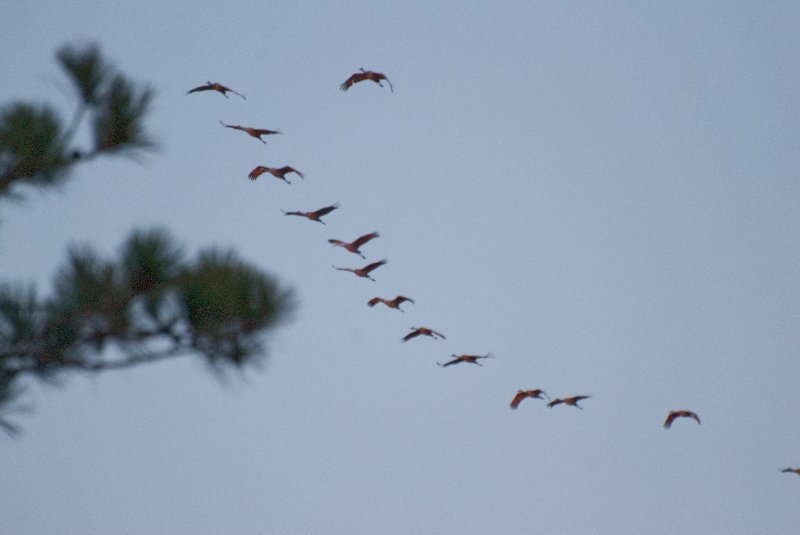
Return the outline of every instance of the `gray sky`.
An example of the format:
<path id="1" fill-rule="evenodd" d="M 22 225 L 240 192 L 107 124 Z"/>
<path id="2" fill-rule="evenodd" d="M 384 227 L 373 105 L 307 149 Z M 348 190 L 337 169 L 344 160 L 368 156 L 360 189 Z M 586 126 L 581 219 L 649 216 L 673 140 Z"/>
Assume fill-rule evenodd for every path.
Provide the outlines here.
<path id="1" fill-rule="evenodd" d="M 59 390 L 31 385 L 25 399 L 37 411 L 19 419 L 26 432 L 19 440 L 0 439 L 0 532 L 12 534 L 479 534 L 512 533 L 593 534 L 788 533 L 797 528 L 800 479 L 777 469 L 800 464 L 797 387 L 800 310 L 799 213 L 800 4 L 793 2 L 460 2 L 267 2 L 203 3 L 107 1 L 7 2 L 0 25 L 1 102 L 49 100 L 71 112 L 70 89 L 53 60 L 58 46 L 95 41 L 122 72 L 152 84 L 157 93 L 147 126 L 161 150 L 140 160 L 107 159 L 80 166 L 62 193 L 28 191 L 27 203 L 0 205 L 0 272 L 3 280 L 36 283 L 44 295 L 71 242 L 87 242 L 110 256 L 133 228 L 165 225 L 191 252 L 208 245 L 228 246 L 295 288 L 300 305 L 295 322 L 275 333 L 263 369 L 221 384 L 192 358 L 94 377 L 74 376 Z M 366 262 L 325 242 L 329 238 L 349 240 L 372 230 L 382 235 L 362 248 L 369 261 L 389 259 L 371 282 L 331 269 L 331 265 L 359 267 Z M 582 410 L 526 399 L 516 412 L 507 407 L 516 390 L 539 387 L 555 397 L 589 393 Z M 252 183 L 246 176 L 255 165 L 289 164 L 306 174 L 289 186 L 267 175 Z M 396 91 L 365 82 L 342 94 L 337 85 L 361 67 L 386 72 Z M 280 210 L 312 210 L 335 202 L 342 204 L 322 225 L 281 215 Z M 218 121 L 283 130 L 264 144 L 220 126 Z M 248 99 L 185 91 L 210 79 L 244 92 Z M 435 366 L 451 353 L 494 353 L 483 365 Z M 412 296 L 405 313 L 365 304 L 370 297 Z M 668 410 L 696 410 L 703 424 L 679 419 L 668 432 L 661 427 Z M 441 331 L 447 340 L 399 339 L 419 324 Z"/>

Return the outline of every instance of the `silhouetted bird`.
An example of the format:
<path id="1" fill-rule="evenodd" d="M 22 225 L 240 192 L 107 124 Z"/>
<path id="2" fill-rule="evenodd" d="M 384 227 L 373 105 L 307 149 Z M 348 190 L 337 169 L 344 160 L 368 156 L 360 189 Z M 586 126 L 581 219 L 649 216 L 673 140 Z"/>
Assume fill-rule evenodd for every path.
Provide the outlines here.
<path id="1" fill-rule="evenodd" d="M 242 131 L 257 139 L 266 145 L 266 142 L 260 136 L 267 135 L 274 135 L 283 134 L 279 131 L 275 130 L 262 129 L 250 127 L 245 127 L 238 125 L 229 125 L 220 120 L 219 122 L 225 127 Z"/>
<path id="2" fill-rule="evenodd" d="M 406 342 L 411 339 L 421 335 L 429 336 L 435 339 L 438 337 L 445 340 L 445 336 L 429 328 L 425 327 L 411 327 L 412 331 L 402 338 L 402 342 Z"/>
<path id="3" fill-rule="evenodd" d="M 248 176 L 251 180 L 255 180 L 264 173 L 268 173 L 277 178 L 284 180 L 286 183 L 291 184 L 285 177 L 286 174 L 291 173 L 295 173 L 299 175 L 301 179 L 304 178 L 304 174 L 290 166 L 286 166 L 279 168 L 273 168 L 262 166 L 258 166 L 252 170 Z"/>
<path id="4" fill-rule="evenodd" d="M 564 404 L 576 407 L 579 409 L 583 410 L 577 403 L 584 399 L 588 399 L 590 396 L 581 395 L 567 398 L 558 398 L 553 400 L 546 405 L 551 408 L 559 404 Z"/>
<path id="5" fill-rule="evenodd" d="M 489 353 L 486 355 L 458 355 L 452 354 L 451 356 L 452 360 L 445 363 L 444 364 L 437 362 L 437 365 L 444 367 L 464 362 L 468 363 L 472 363 L 481 366 L 483 365 L 477 361 L 480 359 L 493 358 L 493 354 Z"/>
<path id="6" fill-rule="evenodd" d="M 347 251 L 357 254 L 363 258 L 365 258 L 363 254 L 359 250 L 362 245 L 375 238 L 380 237 L 377 231 L 361 236 L 352 242 L 347 243 L 337 239 L 330 239 L 327 241 L 335 246 L 343 247 Z"/>
<path id="7" fill-rule="evenodd" d="M 196 92 L 207 91 L 211 90 L 216 91 L 220 93 L 228 99 L 226 92 L 230 92 L 235 94 L 246 100 L 245 96 L 219 83 L 213 83 L 208 80 L 207 84 L 196 87 L 188 91 L 187 94 L 190 94 Z"/>
<path id="8" fill-rule="evenodd" d="M 380 261 L 369 264 L 361 268 L 344 268 L 335 266 L 331 266 L 335 269 L 343 271 L 348 271 L 353 273 L 359 277 L 367 278 L 373 281 L 376 280 L 369 276 L 370 272 L 387 263 L 386 259 Z"/>
<path id="9" fill-rule="evenodd" d="M 789 468 L 791 467 L 780 470 L 780 471 L 784 473 L 794 473 L 798 475 L 800 475 L 800 468 Z"/>
<path id="10" fill-rule="evenodd" d="M 342 91 L 346 91 L 355 84 L 366 80 L 370 80 L 382 87 L 381 81 L 384 80 L 389 84 L 390 90 L 393 93 L 393 86 L 386 76 L 382 73 L 371 71 L 367 71 L 360 67 L 360 72 L 354 73 L 339 86 Z"/>
<path id="11" fill-rule="evenodd" d="M 516 409 L 523 400 L 527 398 L 533 398 L 544 399 L 541 395 L 548 396 L 542 389 L 538 389 L 522 391 L 524 390 L 518 390 L 517 393 L 511 401 L 510 406 L 512 409 Z"/>
<path id="12" fill-rule="evenodd" d="M 311 212 L 293 211 L 289 212 L 282 210 L 285 216 L 291 215 L 305 217 L 309 219 L 320 223 L 325 224 L 320 218 L 338 208 L 338 203 L 333 205 L 325 207 L 315 211 Z"/>
<path id="13" fill-rule="evenodd" d="M 373 307 L 379 303 L 384 303 L 387 307 L 392 308 L 399 310 L 402 312 L 404 311 L 398 307 L 400 304 L 407 301 L 413 303 L 415 302 L 406 296 L 399 295 L 394 298 L 390 300 L 385 299 L 380 297 L 375 297 L 369 300 L 367 304 L 368 306 Z"/>
<path id="14" fill-rule="evenodd" d="M 683 417 L 687 417 L 692 418 L 697 421 L 698 424 L 700 424 L 700 420 L 697 414 L 693 412 L 686 410 L 681 410 L 677 411 L 670 411 L 663 425 L 664 428 L 669 429 L 676 418 Z"/>

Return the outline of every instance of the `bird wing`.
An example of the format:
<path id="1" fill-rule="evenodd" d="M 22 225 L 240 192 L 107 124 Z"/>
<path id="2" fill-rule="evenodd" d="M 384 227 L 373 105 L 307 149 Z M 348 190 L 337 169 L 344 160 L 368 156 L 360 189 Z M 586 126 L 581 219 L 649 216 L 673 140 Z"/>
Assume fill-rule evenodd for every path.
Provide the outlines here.
<path id="1" fill-rule="evenodd" d="M 373 232 L 368 234 L 361 236 L 352 242 L 352 245 L 358 248 L 362 245 L 375 238 L 379 237 L 378 232 Z"/>
<path id="2" fill-rule="evenodd" d="M 564 400 L 560 399 L 561 398 L 556 398 L 547 404 L 547 406 L 551 408 L 559 404 L 564 403 Z"/>
<path id="3" fill-rule="evenodd" d="M 441 337 L 442 339 L 446 339 L 446 337 L 442 334 L 438 332 L 431 330 L 431 333 L 434 335 Z"/>
<path id="4" fill-rule="evenodd" d="M 373 297 L 375 298 L 370 299 L 367 304 L 368 306 L 372 307 L 381 302 L 385 302 L 384 301 L 382 298 L 378 297 Z"/>
<path id="5" fill-rule="evenodd" d="M 405 342 L 420 335 L 420 331 L 418 330 L 414 330 L 403 337 L 402 341 Z"/>
<path id="6" fill-rule="evenodd" d="M 244 127 L 239 125 L 230 125 L 225 123 L 220 120 L 219 122 L 225 127 L 239 130 L 244 131 L 248 130 Z"/>
<path id="7" fill-rule="evenodd" d="M 198 86 L 188 91 L 187 94 L 213 89 L 213 86 L 209 84 L 203 84 L 205 85 Z"/>
<path id="8" fill-rule="evenodd" d="M 288 212 L 283 210 L 281 211 L 285 214 L 283 215 L 292 215 L 299 216 L 308 217 L 308 214 L 304 212 L 298 211 L 292 211 Z"/>
<path id="9" fill-rule="evenodd" d="M 251 180 L 255 180 L 261 175 L 269 170 L 269 168 L 262 166 L 257 166 L 252 170 L 248 176 Z"/>
<path id="10" fill-rule="evenodd" d="M 414 301 L 414 300 L 405 296 L 399 295 L 393 300 L 398 304 L 399 304 L 407 301 L 412 303 L 413 305 Z"/>
<path id="11" fill-rule="evenodd" d="M 671 411 L 668 415 L 663 425 L 664 428 L 669 429 L 671 426 L 673 422 L 678 416 L 676 413 Z"/>
<path id="12" fill-rule="evenodd" d="M 518 406 L 522 400 L 526 398 L 529 394 L 526 392 L 522 391 L 518 391 L 518 392 L 511 401 L 510 406 L 513 409 L 517 409 Z"/>
<path id="13" fill-rule="evenodd" d="M 277 130 L 251 128 L 253 134 L 258 135 L 266 135 L 281 134 L 281 132 Z"/>
<path id="14" fill-rule="evenodd" d="M 302 178 L 304 178 L 304 174 L 294 168 L 290 166 L 285 166 L 281 168 L 280 167 L 279 171 L 284 174 L 292 173 L 293 172 L 297 174 Z"/>
<path id="15" fill-rule="evenodd" d="M 696 413 L 689 411 L 689 412 L 688 416 L 692 418 L 697 421 L 698 424 L 700 424 L 700 421 L 699 417 Z"/>
<path id="16" fill-rule="evenodd" d="M 328 242 L 335 245 L 341 246 L 345 246 L 346 244 L 346 243 L 340 240 L 336 239 L 329 239 Z"/>
<path id="17" fill-rule="evenodd" d="M 354 73 L 346 80 L 339 86 L 341 91 L 346 91 L 353 85 L 366 79 L 366 73 Z"/>
<path id="18" fill-rule="evenodd" d="M 363 268 L 361 269 L 366 273 L 370 273 L 370 272 L 387 263 L 386 259 L 380 261 L 369 264 Z"/>
<path id="19" fill-rule="evenodd" d="M 338 204 L 337 204 L 322 208 L 312 213 L 317 217 L 320 217 L 325 215 L 337 209 L 338 208 Z"/>

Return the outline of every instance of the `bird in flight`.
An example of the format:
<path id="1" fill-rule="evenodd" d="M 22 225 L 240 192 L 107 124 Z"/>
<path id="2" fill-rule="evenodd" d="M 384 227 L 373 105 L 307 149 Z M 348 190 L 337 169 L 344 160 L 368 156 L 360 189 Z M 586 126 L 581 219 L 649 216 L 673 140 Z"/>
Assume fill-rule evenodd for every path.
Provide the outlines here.
<path id="1" fill-rule="evenodd" d="M 348 243 L 335 239 L 330 239 L 327 241 L 335 246 L 343 247 L 347 251 L 357 254 L 363 258 L 365 258 L 363 254 L 359 250 L 362 245 L 375 238 L 379 237 L 379 232 L 373 232 L 359 237 L 352 242 Z"/>
<path id="2" fill-rule="evenodd" d="M 798 475 L 800 475 L 800 468 L 795 468 L 788 467 L 779 471 L 783 472 L 781 473 L 794 473 Z"/>
<path id="3" fill-rule="evenodd" d="M 325 224 L 320 218 L 338 208 L 338 202 L 336 204 L 322 208 L 312 212 L 294 211 L 289 212 L 281 210 L 286 216 L 291 215 L 305 217 L 313 221 L 316 221 L 320 223 Z"/>
<path id="4" fill-rule="evenodd" d="M 411 332 L 410 332 L 402 338 L 402 342 L 406 342 L 409 340 L 421 335 L 429 336 L 435 339 L 438 337 L 445 340 L 445 336 L 429 328 L 425 327 L 411 327 Z"/>
<path id="5" fill-rule="evenodd" d="M 224 127 L 239 130 L 245 132 L 265 144 L 267 143 L 260 137 L 266 135 L 270 135 L 283 134 L 279 131 L 275 130 L 262 129 L 250 127 L 246 127 L 238 125 L 229 125 L 220 120 L 220 122 Z"/>
<path id="6" fill-rule="evenodd" d="M 381 87 L 383 87 L 380 81 L 385 80 L 388 84 L 392 93 L 393 91 L 393 86 L 386 76 L 382 73 L 371 71 L 367 71 L 360 67 L 360 72 L 354 73 L 339 86 L 342 91 L 346 91 L 355 84 L 366 80 L 370 80 L 376 83 Z"/>
<path id="7" fill-rule="evenodd" d="M 228 87 L 216 82 L 213 83 L 208 80 L 207 84 L 196 87 L 188 91 L 187 94 L 190 94 L 196 92 L 207 91 L 211 90 L 216 91 L 220 93 L 228 99 L 226 92 L 230 92 L 235 94 L 246 100 L 246 98 L 243 94 L 239 93 Z"/>
<path id="8" fill-rule="evenodd" d="M 548 396 L 543 390 L 539 389 L 535 389 L 531 390 L 518 390 L 516 394 L 510 404 L 511 409 L 516 409 L 523 400 L 527 398 L 533 398 L 544 399 L 541 395 Z"/>
<path id="9" fill-rule="evenodd" d="M 670 411 L 663 425 L 664 429 L 669 429 L 676 418 L 683 417 L 687 417 L 692 418 L 697 421 L 698 424 L 700 424 L 700 420 L 697 414 L 691 411 L 685 410 L 680 410 L 676 411 Z"/>
<path id="10" fill-rule="evenodd" d="M 380 297 L 375 297 L 369 300 L 367 304 L 370 307 L 374 307 L 376 304 L 381 303 L 385 304 L 387 307 L 392 308 L 399 310 L 402 312 L 404 311 L 398 307 L 400 304 L 407 301 L 412 303 L 414 303 L 413 299 L 400 295 L 390 300 L 385 299 Z"/>
<path id="11" fill-rule="evenodd" d="M 553 400 L 546 405 L 551 408 L 559 404 L 564 404 L 576 407 L 579 409 L 583 410 L 577 403 L 582 400 L 591 397 L 586 395 L 581 395 L 567 398 L 558 398 Z"/>
<path id="12" fill-rule="evenodd" d="M 335 269 L 343 271 L 348 271 L 353 273 L 359 277 L 366 278 L 375 281 L 369 274 L 370 272 L 387 263 L 386 259 L 380 261 L 369 264 L 361 268 L 347 268 L 332 266 Z"/>
<path id="13" fill-rule="evenodd" d="M 478 359 L 493 358 L 493 354 L 489 353 L 486 355 L 468 355 L 464 354 L 458 356 L 454 354 L 451 355 L 452 360 L 449 361 L 443 364 L 438 362 L 436 364 L 442 367 L 445 367 L 463 362 L 475 364 L 482 367 L 482 364 L 478 362 Z"/>
<path id="14" fill-rule="evenodd" d="M 285 177 L 286 174 L 291 173 L 295 173 L 300 176 L 301 180 L 305 176 L 299 171 L 290 166 L 286 166 L 279 168 L 273 168 L 262 166 L 256 166 L 247 177 L 251 180 L 255 180 L 264 173 L 270 173 L 275 177 L 285 181 L 288 184 L 292 184 Z"/>

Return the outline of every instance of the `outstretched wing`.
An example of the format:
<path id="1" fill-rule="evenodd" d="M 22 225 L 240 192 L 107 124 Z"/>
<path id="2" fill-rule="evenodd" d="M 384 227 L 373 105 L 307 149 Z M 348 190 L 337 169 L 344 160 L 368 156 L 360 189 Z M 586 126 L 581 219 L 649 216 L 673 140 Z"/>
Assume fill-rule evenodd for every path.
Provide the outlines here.
<path id="1" fill-rule="evenodd" d="M 379 297 L 375 297 L 371 299 L 367 302 L 367 306 L 373 307 L 377 304 L 385 301 L 381 298 Z"/>
<path id="2" fill-rule="evenodd" d="M 352 245 L 358 248 L 366 243 L 371 240 L 375 238 L 379 237 L 378 232 L 374 232 L 361 236 L 352 242 Z"/>
<path id="3" fill-rule="evenodd" d="M 405 296 L 399 295 L 393 300 L 398 305 L 402 303 L 407 301 L 412 303 L 413 304 L 414 304 L 414 300 Z"/>
<path id="4" fill-rule="evenodd" d="M 402 341 L 405 342 L 420 335 L 420 331 L 418 330 L 414 330 L 402 338 Z"/>
<path id="5" fill-rule="evenodd" d="M 227 124 L 220 120 L 219 122 L 225 127 L 242 131 L 248 130 L 244 127 L 239 125 L 231 125 Z"/>
<path id="6" fill-rule="evenodd" d="M 671 411 L 667 416 L 667 417 L 663 425 L 664 429 L 669 429 L 674 421 L 678 416 L 678 414 L 673 411 Z"/>
<path id="7" fill-rule="evenodd" d="M 280 131 L 276 130 L 262 129 L 258 129 L 254 128 L 250 130 L 252 130 L 253 134 L 260 136 L 261 135 L 271 135 L 282 134 Z"/>
<path id="8" fill-rule="evenodd" d="M 279 169 L 279 170 L 282 174 L 295 173 L 301 177 L 301 179 L 304 178 L 304 174 L 294 168 L 290 166 L 285 166 Z"/>
<path id="9" fill-rule="evenodd" d="M 341 91 L 346 91 L 356 83 L 360 82 L 366 79 L 366 75 L 362 72 L 363 73 L 355 73 L 353 74 L 339 86 Z"/>
<path id="10" fill-rule="evenodd" d="M 530 395 L 526 392 L 522 391 L 518 391 L 517 393 L 512 400 L 509 406 L 513 409 L 517 409 L 518 405 L 520 404 L 522 400 L 523 400 Z"/>
<path id="11" fill-rule="evenodd" d="M 209 83 L 206 84 L 202 85 L 201 85 L 187 91 L 187 94 L 191 94 L 191 93 L 204 91 L 211 90 L 213 89 L 213 85 Z"/>
<path id="12" fill-rule="evenodd" d="M 325 215 L 337 209 L 338 207 L 338 203 L 333 205 L 322 208 L 312 213 L 317 217 L 320 217 Z"/>
<path id="13" fill-rule="evenodd" d="M 370 273 L 370 272 L 387 263 L 387 259 L 386 261 L 385 259 L 380 261 L 369 264 L 363 268 L 361 269 L 366 273 Z"/>
<path id="14" fill-rule="evenodd" d="M 249 180 L 255 180 L 261 175 L 264 173 L 269 171 L 269 168 L 262 166 L 257 166 L 252 170 L 248 176 Z"/>

